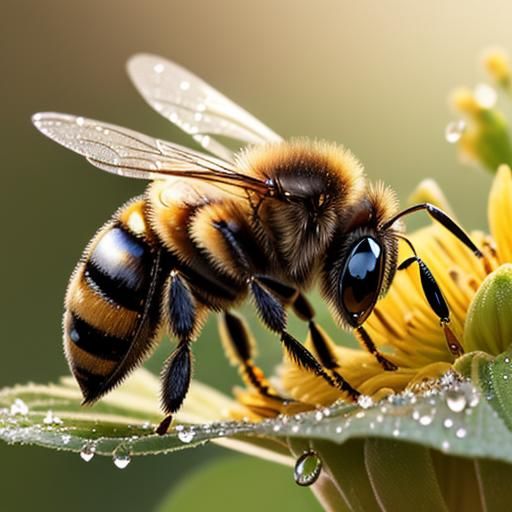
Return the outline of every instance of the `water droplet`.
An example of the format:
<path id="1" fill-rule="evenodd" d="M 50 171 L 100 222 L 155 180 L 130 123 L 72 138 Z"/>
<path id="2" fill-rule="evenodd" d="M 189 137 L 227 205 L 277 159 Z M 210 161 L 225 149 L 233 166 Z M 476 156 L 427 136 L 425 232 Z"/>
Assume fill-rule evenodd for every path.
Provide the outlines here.
<path id="1" fill-rule="evenodd" d="M 467 401 L 465 393 L 462 390 L 452 389 L 446 391 L 445 399 L 447 404 L 448 408 L 454 412 L 462 412 L 465 408 L 467 404 Z"/>
<path id="2" fill-rule="evenodd" d="M 61 439 L 64 445 L 70 444 L 69 443 L 71 439 L 71 435 L 67 434 L 63 434 L 65 435 L 62 435 Z"/>
<path id="3" fill-rule="evenodd" d="M 456 432 L 456 437 L 460 439 L 464 438 L 466 436 L 467 432 L 465 428 L 461 427 Z"/>
<path id="4" fill-rule="evenodd" d="M 77 117 L 76 120 L 76 124 L 79 126 L 83 126 L 85 122 L 85 119 L 82 117 Z"/>
<path id="5" fill-rule="evenodd" d="M 131 456 L 129 452 L 125 446 L 120 446 L 114 451 L 113 458 L 113 462 L 116 467 L 120 469 L 124 469 L 130 464 L 131 460 Z"/>
<path id="6" fill-rule="evenodd" d="M 180 88 L 184 91 L 189 90 L 190 88 L 190 82 L 183 80 L 180 84 Z"/>
<path id="7" fill-rule="evenodd" d="M 153 69 L 155 73 L 160 74 L 165 70 L 165 68 L 164 64 L 160 63 L 158 63 L 154 65 Z"/>
<path id="8" fill-rule="evenodd" d="M 446 418 L 443 423 L 444 427 L 449 429 L 449 428 L 453 427 L 454 423 L 454 421 L 450 418 Z"/>
<path id="9" fill-rule="evenodd" d="M 433 420 L 433 417 L 429 415 L 424 415 L 419 418 L 419 423 L 423 426 L 427 426 L 431 424 Z"/>
<path id="10" fill-rule="evenodd" d="M 417 421 L 420 419 L 421 415 L 419 411 L 418 410 L 414 410 L 412 414 L 412 418 Z"/>
<path id="11" fill-rule="evenodd" d="M 445 440 L 442 443 L 441 447 L 444 452 L 445 452 L 449 451 L 450 445 L 449 441 Z"/>
<path id="12" fill-rule="evenodd" d="M 55 416 L 51 410 L 48 410 L 48 411 L 43 420 L 43 423 L 47 425 L 55 425 L 62 424 L 63 422 L 59 417 Z"/>
<path id="13" fill-rule="evenodd" d="M 320 421 L 322 420 L 324 415 L 323 415 L 322 411 L 318 411 L 315 413 L 315 417 L 316 421 Z"/>
<path id="14" fill-rule="evenodd" d="M 89 442 L 84 445 L 80 453 L 80 457 L 86 462 L 87 462 L 91 461 L 95 454 L 95 448 L 94 444 Z"/>
<path id="15" fill-rule="evenodd" d="M 184 431 L 186 430 L 180 430 L 178 433 L 178 439 L 182 442 L 187 444 L 191 442 L 194 438 L 196 433 L 192 430 Z"/>
<path id="16" fill-rule="evenodd" d="M 492 87 L 486 84 L 480 84 L 475 87 L 474 91 L 474 95 L 477 102 L 481 107 L 485 109 L 489 109 L 493 108 L 495 104 L 497 99 L 497 95 L 496 90 Z"/>
<path id="17" fill-rule="evenodd" d="M 308 486 L 313 484 L 318 478 L 321 472 L 322 466 L 322 461 L 316 452 L 312 450 L 304 453 L 297 459 L 294 470 L 294 478 L 296 483 L 301 486 Z"/>
<path id="18" fill-rule="evenodd" d="M 10 407 L 9 411 L 11 415 L 16 415 L 18 414 L 23 415 L 27 415 L 29 411 L 28 407 L 24 401 L 18 398 L 17 398 Z"/>
<path id="19" fill-rule="evenodd" d="M 300 428 L 299 425 L 293 425 L 291 429 L 293 433 L 295 433 L 299 432 Z"/>
<path id="20" fill-rule="evenodd" d="M 399 437 L 400 434 L 400 430 L 398 429 L 394 429 L 392 433 L 393 436 L 395 437 Z"/>
<path id="21" fill-rule="evenodd" d="M 466 124 L 464 120 L 454 121 L 449 123 L 446 127 L 445 132 L 445 138 L 448 143 L 452 144 L 457 143 L 460 139 L 466 127 Z"/>
<path id="22" fill-rule="evenodd" d="M 374 403 L 371 397 L 372 396 L 365 395 L 360 395 L 358 398 L 357 402 L 360 407 L 364 409 L 366 409 L 372 407 Z"/>

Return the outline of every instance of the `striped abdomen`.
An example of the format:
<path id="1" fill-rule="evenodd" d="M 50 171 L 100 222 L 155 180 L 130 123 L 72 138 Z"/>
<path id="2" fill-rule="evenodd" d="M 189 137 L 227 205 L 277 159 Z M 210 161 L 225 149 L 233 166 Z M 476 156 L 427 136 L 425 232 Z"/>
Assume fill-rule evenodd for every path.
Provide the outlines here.
<path id="1" fill-rule="evenodd" d="M 159 246 L 146 223 L 144 199 L 138 198 L 120 208 L 114 216 L 96 235 L 86 250 L 72 277 L 67 291 L 64 321 L 64 346 L 69 365 L 82 390 L 85 402 L 92 402 L 117 385 L 149 352 L 155 340 L 160 321 L 160 297 L 164 280 Z"/>

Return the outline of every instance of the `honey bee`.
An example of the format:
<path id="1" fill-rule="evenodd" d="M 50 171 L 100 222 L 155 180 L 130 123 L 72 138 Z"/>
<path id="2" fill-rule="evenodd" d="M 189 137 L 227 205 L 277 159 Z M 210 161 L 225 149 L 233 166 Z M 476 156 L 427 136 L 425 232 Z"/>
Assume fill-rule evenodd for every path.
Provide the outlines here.
<path id="1" fill-rule="evenodd" d="M 424 203 L 399 212 L 394 193 L 382 185 L 368 183 L 359 160 L 347 149 L 333 143 L 303 139 L 287 141 L 196 76 L 176 64 L 152 55 L 135 55 L 128 63 L 129 74 L 144 99 L 159 113 L 186 132 L 210 155 L 110 124 L 65 114 L 39 113 L 33 116 L 33 124 L 45 135 L 84 157 L 97 168 L 123 176 L 151 180 L 144 194 L 125 203 L 94 236 L 72 274 L 65 299 L 64 346 L 68 364 L 81 389 L 85 403 L 93 403 L 116 386 L 149 356 L 164 331 L 178 341 L 162 372 L 162 405 L 167 416 L 158 429 L 163 434 L 186 397 L 191 377 L 191 346 L 210 310 L 219 313 L 222 340 L 231 361 L 239 365 L 242 377 L 264 395 L 282 401 L 253 361 L 254 345 L 244 320 L 232 311 L 250 296 L 263 323 L 280 338 L 286 352 L 296 364 L 326 380 L 346 396 L 356 400 L 359 393 L 340 373 L 339 364 L 314 320 L 314 312 L 303 293 L 317 285 L 341 327 L 353 330 L 386 371 L 396 370 L 395 363 L 378 351 L 363 325 L 379 299 L 390 288 L 396 270 L 417 262 L 425 297 L 444 326 L 449 322 L 449 308 L 432 274 L 405 237 L 401 217 L 422 209 L 456 236 L 479 257 L 481 253 L 459 226 L 437 207 Z M 317 358 L 287 331 L 287 310 L 291 309 L 308 324 Z M 398 242 L 403 237 L 411 248 L 412 256 L 398 266 Z M 238 152 L 230 150 L 225 139 L 243 146 Z"/>

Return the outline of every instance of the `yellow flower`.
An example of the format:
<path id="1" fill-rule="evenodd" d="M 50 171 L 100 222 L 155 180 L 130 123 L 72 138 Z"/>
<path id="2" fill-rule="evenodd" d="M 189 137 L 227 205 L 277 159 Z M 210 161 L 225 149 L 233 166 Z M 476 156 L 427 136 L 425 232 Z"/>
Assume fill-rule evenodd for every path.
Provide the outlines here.
<path id="1" fill-rule="evenodd" d="M 483 60 L 484 66 L 491 77 L 501 86 L 506 89 L 510 88 L 511 82 L 511 71 L 508 56 L 505 51 L 499 48 L 489 49 L 484 55 Z"/>
<path id="2" fill-rule="evenodd" d="M 449 330 L 444 330 L 429 306 L 423 294 L 417 269 L 413 267 L 397 272 L 389 292 L 377 305 L 373 313 L 364 325 L 381 352 L 399 367 L 396 371 L 385 371 L 366 350 L 343 347 L 331 341 L 331 346 L 340 364 L 339 373 L 362 393 L 376 400 L 386 395 L 419 385 L 425 380 L 439 377 L 453 367 L 455 360 L 467 349 L 489 351 L 489 345 L 484 341 L 479 345 L 476 336 L 465 337 L 465 324 L 470 308 L 481 309 L 479 305 L 471 305 L 475 295 L 488 276 L 502 265 L 506 265 L 509 276 L 512 272 L 507 262 L 512 262 L 512 230 L 509 223 L 512 218 L 512 173 L 509 167 L 501 165 L 490 192 L 488 213 L 491 236 L 478 231 L 471 233 L 472 240 L 483 250 L 484 257 L 478 260 L 460 241 L 436 223 L 410 234 L 409 238 L 434 275 L 449 305 L 451 316 Z M 290 361 L 284 361 L 275 383 L 276 387 L 294 400 L 289 406 L 262 397 L 252 390 L 238 391 L 238 400 L 257 416 L 270 416 L 280 413 L 328 405 L 342 397 L 341 393 L 321 379 L 298 367 Z M 428 196 L 430 200 L 438 200 L 445 209 L 444 197 L 432 184 L 425 183 L 416 198 Z M 410 249 L 404 244 L 400 248 L 400 262 L 410 255 Z M 305 344 L 314 352 L 310 339 Z M 483 321 L 492 322 L 493 318 L 484 317 Z M 473 322 L 480 321 L 473 313 Z"/>

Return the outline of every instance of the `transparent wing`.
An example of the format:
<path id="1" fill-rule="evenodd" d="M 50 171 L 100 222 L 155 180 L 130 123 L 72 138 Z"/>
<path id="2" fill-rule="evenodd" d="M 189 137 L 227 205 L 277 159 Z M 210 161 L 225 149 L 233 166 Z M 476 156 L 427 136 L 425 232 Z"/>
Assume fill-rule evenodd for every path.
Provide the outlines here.
<path id="1" fill-rule="evenodd" d="M 143 179 L 159 179 L 175 176 L 198 179 L 210 182 L 248 189 L 264 194 L 268 193 L 271 187 L 263 181 L 238 173 L 231 163 L 201 153 L 182 146 L 151 137 L 122 127 L 68 114 L 54 113 L 38 113 L 33 116 L 32 120 L 36 128 L 52 140 L 85 157 L 95 166 L 105 171 L 124 176 Z"/>
<path id="2" fill-rule="evenodd" d="M 280 141 L 282 138 L 250 114 L 195 75 L 178 65 L 160 57 L 147 54 L 137 54 L 130 59 L 127 66 L 130 77 L 142 96 L 152 108 L 190 135 L 209 152 L 230 161 L 233 157 L 233 152 L 218 140 L 219 135 L 246 145 Z"/>

